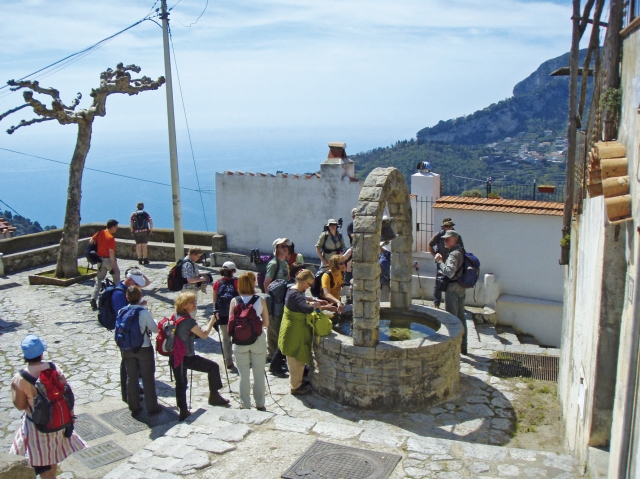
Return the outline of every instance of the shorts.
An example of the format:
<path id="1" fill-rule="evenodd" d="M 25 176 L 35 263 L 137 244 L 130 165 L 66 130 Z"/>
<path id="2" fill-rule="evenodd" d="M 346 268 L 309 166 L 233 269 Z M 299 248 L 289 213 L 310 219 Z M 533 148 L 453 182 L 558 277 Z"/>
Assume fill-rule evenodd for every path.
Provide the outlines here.
<path id="1" fill-rule="evenodd" d="M 149 231 L 144 231 L 146 232 L 133 233 L 133 237 L 135 241 L 136 244 L 148 244 L 150 235 Z"/>

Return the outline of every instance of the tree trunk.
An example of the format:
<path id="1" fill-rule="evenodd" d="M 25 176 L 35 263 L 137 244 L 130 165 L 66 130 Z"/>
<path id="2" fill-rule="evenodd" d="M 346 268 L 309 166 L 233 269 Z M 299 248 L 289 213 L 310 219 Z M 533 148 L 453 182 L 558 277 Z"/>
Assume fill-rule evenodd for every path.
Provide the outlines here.
<path id="1" fill-rule="evenodd" d="M 64 225 L 55 274 L 56 278 L 70 278 L 79 276 L 78 265 L 77 261 L 80 218 L 81 190 L 82 178 L 86 157 L 90 148 L 92 129 L 93 117 L 89 117 L 86 121 L 78 123 L 78 136 L 69 170 L 68 192 Z"/>

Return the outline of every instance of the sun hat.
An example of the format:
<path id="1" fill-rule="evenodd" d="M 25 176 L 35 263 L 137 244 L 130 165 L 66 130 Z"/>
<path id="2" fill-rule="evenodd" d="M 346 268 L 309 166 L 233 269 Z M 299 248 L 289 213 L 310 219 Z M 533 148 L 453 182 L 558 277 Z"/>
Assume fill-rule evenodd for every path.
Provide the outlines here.
<path id="1" fill-rule="evenodd" d="M 46 349 L 46 345 L 45 341 L 40 338 L 36 335 L 31 334 L 24 337 L 21 343 L 21 346 L 25 359 L 29 360 L 34 359 L 38 357 L 43 354 Z"/>
<path id="2" fill-rule="evenodd" d="M 384 242 L 380 242 L 380 248 L 384 249 L 385 251 L 390 252 L 391 250 L 390 245 L 388 241 L 382 241 Z"/>
<path id="3" fill-rule="evenodd" d="M 136 268 L 132 268 L 126 273 L 126 277 L 131 279 L 139 286 L 145 286 L 146 282 L 143 274 L 140 270 Z"/>
<path id="4" fill-rule="evenodd" d="M 444 218 L 442 224 L 442 226 L 451 226 L 451 227 L 455 226 L 455 223 L 450 219 L 452 218 Z"/>
<path id="5" fill-rule="evenodd" d="M 291 246 L 291 241 L 287 238 L 277 238 L 273 243 L 273 247 L 274 255 L 276 254 L 277 246 L 284 243 L 285 244 L 288 246 Z"/>
<path id="6" fill-rule="evenodd" d="M 228 262 L 223 263 L 222 267 L 231 270 L 237 270 L 235 263 L 230 261 L 226 261 Z"/>
<path id="7" fill-rule="evenodd" d="M 449 230 L 441 237 L 444 239 L 452 237 L 457 239 L 459 238 L 459 234 L 455 231 L 453 230 Z"/>
<path id="8" fill-rule="evenodd" d="M 326 226 L 334 225 L 338 225 L 338 221 L 336 221 L 336 220 L 332 218 L 328 220 Z"/>

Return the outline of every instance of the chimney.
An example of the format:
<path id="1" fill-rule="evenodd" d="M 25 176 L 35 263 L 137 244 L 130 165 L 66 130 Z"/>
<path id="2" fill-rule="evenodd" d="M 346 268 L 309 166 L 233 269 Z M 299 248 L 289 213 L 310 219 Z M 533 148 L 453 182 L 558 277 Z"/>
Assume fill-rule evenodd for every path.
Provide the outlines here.
<path id="1" fill-rule="evenodd" d="M 328 144 L 329 148 L 329 153 L 327 159 L 347 159 L 346 148 L 346 143 L 338 142 L 331 142 Z"/>
<path id="2" fill-rule="evenodd" d="M 355 176 L 354 161 L 349 160 L 346 153 L 346 143 L 340 142 L 331 142 L 328 144 L 329 148 L 328 158 L 322 163 L 321 168 L 322 174 L 335 177 L 340 180 L 345 177 L 352 178 Z M 334 170 L 337 166 L 339 169 Z"/>

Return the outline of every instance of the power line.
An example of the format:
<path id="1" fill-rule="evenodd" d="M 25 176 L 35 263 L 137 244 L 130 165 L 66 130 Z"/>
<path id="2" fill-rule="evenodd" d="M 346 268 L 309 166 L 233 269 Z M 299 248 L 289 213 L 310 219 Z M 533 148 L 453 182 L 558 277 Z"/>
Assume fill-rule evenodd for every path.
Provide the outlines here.
<path id="1" fill-rule="evenodd" d="M 84 170 L 88 170 L 110 175 L 138 181 L 150 183 L 158 185 L 171 187 L 171 185 L 166 183 L 159 182 L 142 178 L 139 178 L 121 174 L 106 171 L 88 167 L 84 167 Z M 68 167 L 69 163 L 61 161 L 35 155 L 25 153 L 5 148 L 0 147 L 0 151 L 1 150 L 21 155 L 35 158 L 47 161 L 64 165 Z M 200 193 L 200 194 L 204 191 L 206 193 L 212 193 L 216 190 L 206 190 L 194 189 L 185 187 L 181 187 L 181 189 Z"/>
<path id="2" fill-rule="evenodd" d="M 195 22 L 190 23 L 189 25 L 185 25 L 178 21 L 183 27 L 189 28 L 198 23 L 199 19 L 203 16 L 206 11 L 208 7 L 209 0 L 206 0 L 205 6 L 203 10 L 200 14 L 196 19 Z M 172 9 L 175 8 L 176 4 Z"/>
<path id="3" fill-rule="evenodd" d="M 200 192 L 200 198 L 206 230 L 209 231 L 206 215 L 206 211 L 204 205 L 195 158 L 186 111 L 186 108 L 182 91 L 180 78 L 174 46 L 172 39 L 171 29 L 168 26 L 169 32 L 169 37 L 171 44 L 178 83 L 179 89 L 187 131 L 191 152 L 198 188 Z"/>

